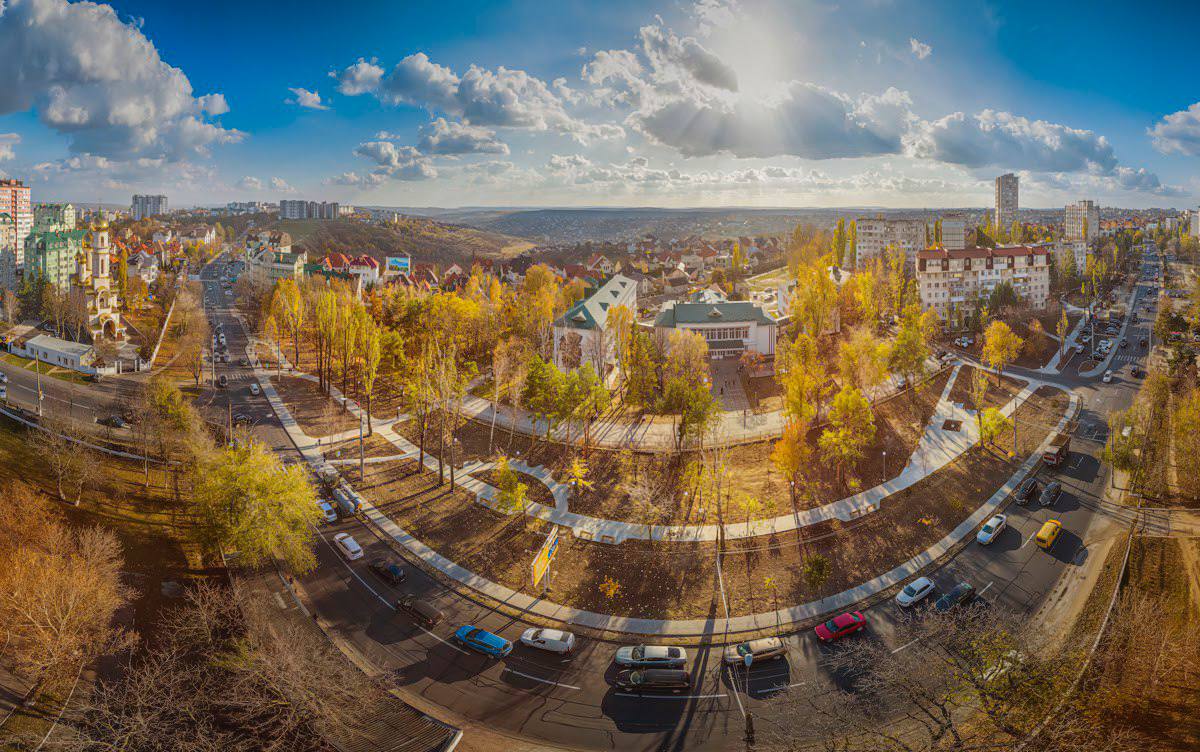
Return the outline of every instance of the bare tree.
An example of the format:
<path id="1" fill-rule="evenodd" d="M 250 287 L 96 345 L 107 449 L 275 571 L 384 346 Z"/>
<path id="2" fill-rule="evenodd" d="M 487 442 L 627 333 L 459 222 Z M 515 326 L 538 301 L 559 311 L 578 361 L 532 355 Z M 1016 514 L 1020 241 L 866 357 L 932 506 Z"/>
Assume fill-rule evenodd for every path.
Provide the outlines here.
<path id="1" fill-rule="evenodd" d="M 95 482 L 99 465 L 92 453 L 81 443 L 83 438 L 76 423 L 47 414 L 42 419 L 38 427 L 31 429 L 33 442 L 54 478 L 59 498 L 64 501 L 68 500 L 68 492 L 72 495 L 76 506 L 80 502 L 84 491 Z"/>

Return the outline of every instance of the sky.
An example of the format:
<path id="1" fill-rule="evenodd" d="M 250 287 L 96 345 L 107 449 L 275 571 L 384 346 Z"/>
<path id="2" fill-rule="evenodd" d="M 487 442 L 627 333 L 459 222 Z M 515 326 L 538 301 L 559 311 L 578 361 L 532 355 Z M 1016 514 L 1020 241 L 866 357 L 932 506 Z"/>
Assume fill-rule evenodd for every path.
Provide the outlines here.
<path id="1" fill-rule="evenodd" d="M 32 184 L 35 200 L 127 203 L 132 193 L 166 193 L 174 206 L 291 198 L 392 206 L 930 207 L 991 205 L 996 174 L 1018 173 L 1023 207 L 1057 207 L 1084 197 L 1124 207 L 1195 207 L 1200 200 L 1200 95 L 1191 34 L 1200 26 L 1200 3 L 850 0 L 470 0 L 329 3 L 129 0 L 108 4 L 51 0 L 0 0 L 0 46 L 8 69 L 0 82 L 0 173 Z"/>

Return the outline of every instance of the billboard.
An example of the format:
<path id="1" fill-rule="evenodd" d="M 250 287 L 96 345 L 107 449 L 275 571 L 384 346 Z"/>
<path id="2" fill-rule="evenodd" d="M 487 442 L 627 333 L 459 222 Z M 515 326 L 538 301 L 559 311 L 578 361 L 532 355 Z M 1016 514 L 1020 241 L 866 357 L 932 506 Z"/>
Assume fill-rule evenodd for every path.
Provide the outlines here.
<path id="1" fill-rule="evenodd" d="M 536 588 L 545 576 L 556 553 L 558 541 L 558 526 L 552 526 L 545 541 L 532 562 L 531 569 L 531 587 Z"/>
<path id="2" fill-rule="evenodd" d="M 411 258 L 408 256 L 386 256 L 385 274 L 408 274 L 411 270 Z"/>

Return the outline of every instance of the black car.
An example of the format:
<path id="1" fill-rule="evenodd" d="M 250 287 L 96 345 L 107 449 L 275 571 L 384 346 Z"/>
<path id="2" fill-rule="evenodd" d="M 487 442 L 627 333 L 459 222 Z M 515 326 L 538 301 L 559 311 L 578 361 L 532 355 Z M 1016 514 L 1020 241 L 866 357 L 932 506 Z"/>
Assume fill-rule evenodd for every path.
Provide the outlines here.
<path id="1" fill-rule="evenodd" d="M 1148 340 L 1146 337 L 1142 337 L 1139 342 L 1140 346 L 1144 348 L 1148 347 Z"/>
<path id="2" fill-rule="evenodd" d="M 1062 488 L 1061 483 L 1055 481 L 1046 485 L 1039 498 L 1039 504 L 1044 507 L 1053 505 L 1062 493 Z"/>
<path id="3" fill-rule="evenodd" d="M 125 428 L 128 424 L 121 416 L 115 415 L 97 419 L 96 422 L 101 425 L 112 428 Z"/>
<path id="4" fill-rule="evenodd" d="M 1132 376 L 1136 378 L 1143 378 L 1148 374 L 1145 370 L 1139 367 L 1134 367 L 1132 370 Z"/>
<path id="5" fill-rule="evenodd" d="M 243 357 L 238 360 L 238 366 L 245 367 L 249 366 L 249 359 Z"/>
<path id="6" fill-rule="evenodd" d="M 976 594 L 974 586 L 966 582 L 960 582 L 949 591 L 942 595 L 936 602 L 934 607 L 937 612 L 945 613 L 969 604 L 975 600 Z"/>
<path id="7" fill-rule="evenodd" d="M 680 693 L 688 690 L 691 686 L 690 674 L 686 670 L 672 669 L 644 669 L 642 670 L 627 670 L 619 673 L 614 682 L 616 688 L 624 691 L 640 693 L 645 692 L 663 692 Z"/>
<path id="8" fill-rule="evenodd" d="M 232 421 L 234 425 L 245 426 L 251 425 L 254 422 L 251 416 L 243 413 L 237 413 L 232 416 Z"/>
<path id="9" fill-rule="evenodd" d="M 381 558 L 371 561 L 368 566 L 371 571 L 384 582 L 392 586 L 396 586 L 402 583 L 406 580 L 406 574 L 400 565 L 393 561 Z"/>
<path id="10" fill-rule="evenodd" d="M 394 602 L 396 610 L 407 614 L 415 621 L 426 628 L 431 628 L 440 622 L 443 618 L 442 612 L 428 603 L 419 599 L 412 595 L 408 595 Z"/>
<path id="11" fill-rule="evenodd" d="M 1040 489 L 1036 478 L 1029 477 L 1020 484 L 1015 495 L 1017 503 L 1021 505 L 1025 505 L 1037 495 Z"/>

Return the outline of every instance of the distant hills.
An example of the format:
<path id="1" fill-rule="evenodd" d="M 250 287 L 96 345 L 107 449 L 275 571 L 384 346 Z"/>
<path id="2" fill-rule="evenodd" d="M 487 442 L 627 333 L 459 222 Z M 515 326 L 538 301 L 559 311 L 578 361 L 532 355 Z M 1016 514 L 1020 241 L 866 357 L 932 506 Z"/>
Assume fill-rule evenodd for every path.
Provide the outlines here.
<path id="1" fill-rule="evenodd" d="M 437 221 L 424 217 L 405 216 L 395 225 L 374 225 L 351 220 L 283 220 L 278 223 L 280 228 L 290 234 L 296 246 L 307 251 L 311 258 L 319 258 L 329 253 L 368 254 L 380 259 L 390 255 L 407 254 L 419 259 L 441 263 L 468 262 L 474 258 L 511 258 L 534 246 L 527 240 L 495 232 Z"/>

